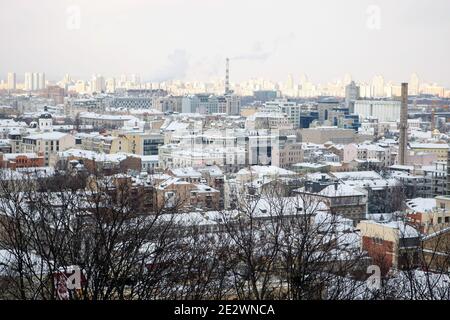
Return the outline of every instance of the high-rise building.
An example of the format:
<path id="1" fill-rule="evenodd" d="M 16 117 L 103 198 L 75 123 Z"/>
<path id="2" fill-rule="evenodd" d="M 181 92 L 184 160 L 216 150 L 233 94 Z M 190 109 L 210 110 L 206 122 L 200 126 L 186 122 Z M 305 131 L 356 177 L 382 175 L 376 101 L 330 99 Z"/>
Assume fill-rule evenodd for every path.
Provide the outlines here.
<path id="1" fill-rule="evenodd" d="M 131 81 L 133 86 L 140 86 L 141 82 L 140 77 L 138 74 L 132 74 L 131 77 Z"/>
<path id="2" fill-rule="evenodd" d="M 61 82 L 57 84 L 62 87 L 67 91 L 68 91 L 69 87 L 70 86 L 74 84 L 74 83 L 71 78 L 69 74 L 65 74 L 65 75 L 61 81 Z"/>
<path id="3" fill-rule="evenodd" d="M 350 84 L 351 84 L 352 80 L 352 76 L 348 73 L 347 72 L 344 76 L 343 81 L 343 85 L 346 86 Z"/>
<path id="4" fill-rule="evenodd" d="M 98 75 L 93 75 L 91 82 L 91 92 L 101 93 L 106 91 L 106 83 L 104 78 L 102 75 L 96 74 Z"/>
<path id="5" fill-rule="evenodd" d="M 347 109 L 349 109 L 349 113 L 353 114 L 354 112 L 355 101 L 360 98 L 360 88 L 356 85 L 354 81 L 352 81 L 347 85 L 345 89 L 345 104 Z"/>
<path id="6" fill-rule="evenodd" d="M 386 96 L 385 91 L 384 80 L 383 76 L 379 75 L 378 75 L 374 77 L 372 81 L 372 97 L 380 98 Z"/>
<path id="7" fill-rule="evenodd" d="M 24 83 L 25 81 L 24 86 L 25 90 L 29 91 L 33 90 L 33 74 L 29 72 L 28 72 L 26 73 L 25 74 L 25 78 Z"/>
<path id="8" fill-rule="evenodd" d="M 206 94 L 198 94 L 196 95 L 192 95 L 186 96 L 182 98 L 182 106 L 181 104 L 182 113 L 190 113 L 211 114 L 215 114 L 220 113 L 232 115 L 239 115 L 240 111 L 241 104 L 240 97 L 234 94 L 230 94 L 222 96 L 218 96 Z"/>
<path id="9" fill-rule="evenodd" d="M 300 77 L 300 85 L 302 85 L 306 84 L 309 80 L 308 81 L 308 76 L 304 74 L 301 74 Z"/>
<path id="10" fill-rule="evenodd" d="M 7 89 L 10 90 L 15 90 L 16 88 L 16 74 L 12 72 L 9 72 L 7 76 Z"/>
<path id="11" fill-rule="evenodd" d="M 46 88 L 46 86 L 45 73 L 38 73 L 38 81 L 37 86 L 38 90 L 42 90 Z"/>
<path id="12" fill-rule="evenodd" d="M 301 105 L 297 104 L 296 102 L 290 101 L 287 99 L 275 99 L 277 100 L 266 102 L 265 106 L 262 110 L 265 112 L 271 113 L 275 112 L 276 113 L 280 113 L 286 116 L 287 118 L 292 124 L 294 128 L 299 128 L 300 126 Z"/>
<path id="13" fill-rule="evenodd" d="M 64 79 L 63 77 L 63 82 L 66 83 L 71 83 L 72 81 L 71 76 L 69 74 L 65 74 Z"/>
<path id="14" fill-rule="evenodd" d="M 420 81 L 418 75 L 415 73 L 414 72 L 411 76 L 409 86 L 409 95 L 419 95 L 420 87 Z"/>
<path id="15" fill-rule="evenodd" d="M 226 104 L 226 113 L 229 115 L 239 115 L 241 110 L 241 100 L 239 96 L 232 94 L 225 96 Z"/>
<path id="16" fill-rule="evenodd" d="M 61 87 L 57 86 L 48 86 L 46 89 L 46 97 L 54 100 L 55 104 L 63 104 L 64 102 L 65 93 L 65 89 Z"/>
<path id="17" fill-rule="evenodd" d="M 88 86 L 85 81 L 81 80 L 78 80 L 75 85 L 75 91 L 78 93 L 86 93 L 88 90 Z"/>
<path id="18" fill-rule="evenodd" d="M 38 72 L 40 73 L 32 73 L 32 79 L 31 90 L 42 90 L 46 88 L 45 73 L 44 73 Z"/>
<path id="19" fill-rule="evenodd" d="M 32 76 L 32 89 L 30 89 L 34 91 L 39 89 L 38 85 L 39 83 L 39 74 L 37 73 L 33 73 Z"/>
<path id="20" fill-rule="evenodd" d="M 116 88 L 116 79 L 114 78 L 110 78 L 106 80 L 106 91 L 109 93 L 114 93 Z"/>
<path id="21" fill-rule="evenodd" d="M 293 75 L 291 74 L 289 74 L 288 77 L 286 84 L 286 89 L 289 90 L 293 90 L 294 88 L 294 82 Z"/>

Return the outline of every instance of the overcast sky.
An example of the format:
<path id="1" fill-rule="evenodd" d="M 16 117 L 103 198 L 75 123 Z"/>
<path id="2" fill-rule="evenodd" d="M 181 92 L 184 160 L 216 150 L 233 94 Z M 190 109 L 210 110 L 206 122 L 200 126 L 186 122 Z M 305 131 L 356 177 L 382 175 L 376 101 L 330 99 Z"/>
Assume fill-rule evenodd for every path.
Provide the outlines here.
<path id="1" fill-rule="evenodd" d="M 95 72 L 107 76 L 136 73 L 146 80 L 203 80 L 216 77 L 223 77 L 225 56 L 231 58 L 231 81 L 240 81 L 255 77 L 261 77 L 284 82 L 290 72 L 296 81 L 303 72 L 313 81 L 324 82 L 342 77 L 346 73 L 350 73 L 354 79 L 364 81 L 376 74 L 383 74 L 386 79 L 398 82 L 408 80 L 412 72 L 417 72 L 422 80 L 438 82 L 450 88 L 450 1 L 445 0 L 264 0 L 21 0 L 0 0 L 0 78 L 5 79 L 7 71 L 16 71 L 20 80 L 27 71 L 46 72 L 48 79 L 58 80 L 67 72 L 75 78 L 88 78 Z"/>

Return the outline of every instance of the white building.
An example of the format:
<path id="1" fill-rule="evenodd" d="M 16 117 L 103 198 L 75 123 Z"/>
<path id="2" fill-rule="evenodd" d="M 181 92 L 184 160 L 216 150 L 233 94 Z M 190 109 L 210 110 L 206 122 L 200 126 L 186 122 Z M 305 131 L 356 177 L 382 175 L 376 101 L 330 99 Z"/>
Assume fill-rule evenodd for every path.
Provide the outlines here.
<path id="1" fill-rule="evenodd" d="M 16 74 L 12 72 L 9 72 L 7 76 L 7 89 L 10 90 L 15 90 L 16 88 Z"/>
<path id="2" fill-rule="evenodd" d="M 49 165 L 50 160 L 50 156 L 62 151 L 66 150 L 75 146 L 75 137 L 69 134 L 58 132 L 46 132 L 23 137 L 21 145 L 21 153 L 44 153 L 45 166 Z"/>
<path id="3" fill-rule="evenodd" d="M 294 128 L 299 128 L 300 124 L 301 105 L 299 105 L 295 102 L 288 101 L 287 99 L 276 99 L 275 101 L 265 102 L 265 111 L 277 111 L 282 113 L 286 115 L 289 121 L 293 124 Z"/>
<path id="4" fill-rule="evenodd" d="M 393 100 L 357 100 L 355 103 L 355 113 L 360 115 L 360 117 L 364 118 L 375 117 L 381 122 L 396 121 L 400 119 L 401 102 Z"/>

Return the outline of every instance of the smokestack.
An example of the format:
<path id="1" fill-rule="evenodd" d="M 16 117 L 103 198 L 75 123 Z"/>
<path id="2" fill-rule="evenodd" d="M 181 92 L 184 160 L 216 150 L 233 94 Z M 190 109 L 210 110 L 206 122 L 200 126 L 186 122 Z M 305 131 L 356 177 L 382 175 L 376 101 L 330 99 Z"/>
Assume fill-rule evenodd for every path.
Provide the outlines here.
<path id="1" fill-rule="evenodd" d="M 434 133 L 432 132 L 436 129 L 435 120 L 435 109 L 433 106 L 431 114 L 431 132 Z"/>
<path id="2" fill-rule="evenodd" d="M 226 95 L 229 94 L 230 90 L 229 83 L 229 58 L 226 58 L 226 69 L 225 86 L 225 93 Z"/>
<path id="3" fill-rule="evenodd" d="M 401 83 L 401 107 L 400 122 L 399 129 L 400 133 L 399 144 L 399 159 L 398 163 L 401 165 L 406 165 L 407 147 L 407 131 L 408 125 L 407 121 L 408 117 L 408 83 Z"/>

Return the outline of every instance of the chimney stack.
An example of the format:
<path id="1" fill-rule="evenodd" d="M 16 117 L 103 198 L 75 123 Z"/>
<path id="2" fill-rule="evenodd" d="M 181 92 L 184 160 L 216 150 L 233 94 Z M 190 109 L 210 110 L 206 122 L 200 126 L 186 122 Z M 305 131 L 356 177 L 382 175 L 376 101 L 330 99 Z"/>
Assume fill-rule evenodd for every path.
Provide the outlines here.
<path id="1" fill-rule="evenodd" d="M 401 83 L 401 105 L 400 122 L 399 129 L 400 133 L 399 142 L 399 147 L 398 164 L 402 165 L 406 165 L 407 149 L 407 138 L 408 138 L 407 134 L 408 122 L 407 124 L 408 118 L 408 83 Z"/>
<path id="2" fill-rule="evenodd" d="M 229 82 L 229 58 L 226 58 L 226 69 L 225 86 L 225 95 L 229 94 L 230 93 Z"/>

